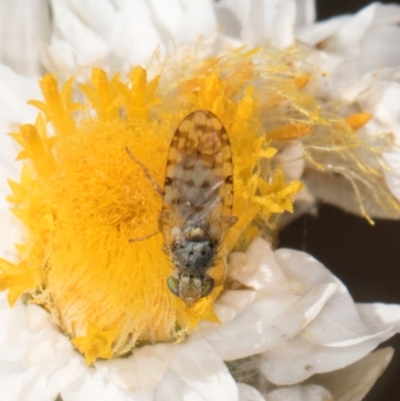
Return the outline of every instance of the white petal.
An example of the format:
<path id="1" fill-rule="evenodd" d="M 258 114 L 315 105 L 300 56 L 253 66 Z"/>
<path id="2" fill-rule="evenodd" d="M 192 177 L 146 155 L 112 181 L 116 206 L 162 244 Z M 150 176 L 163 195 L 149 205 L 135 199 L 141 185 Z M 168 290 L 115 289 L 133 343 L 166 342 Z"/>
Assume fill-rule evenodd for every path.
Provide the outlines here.
<path id="1" fill-rule="evenodd" d="M 339 287 L 335 293 L 326 303 L 322 311 L 318 314 L 318 318 L 312 321 L 302 332 L 302 336 L 309 341 L 314 343 L 336 347 L 343 347 L 365 341 L 373 338 L 382 336 L 385 332 L 389 333 L 392 328 L 389 324 L 378 330 L 371 331 L 365 324 L 363 320 L 359 315 L 358 311 L 350 295 L 344 285 L 338 281 Z M 291 266 L 295 267 L 295 263 Z"/>
<path id="2" fill-rule="evenodd" d="M 350 16 L 339 16 L 330 19 L 326 21 L 320 22 L 308 27 L 298 29 L 296 36 L 303 42 L 310 46 L 314 46 L 321 42 L 330 36 L 334 33 L 343 25 L 350 20 Z"/>
<path id="3" fill-rule="evenodd" d="M 400 305 L 370 304 L 353 305 L 350 297 L 342 284 L 338 291 L 329 299 L 324 308 L 318 315 L 316 319 L 307 326 L 300 335 L 277 347 L 264 354 L 261 369 L 269 380 L 280 385 L 297 383 L 317 373 L 326 372 L 342 368 L 362 358 L 382 342 L 386 340 L 396 332 L 400 331 Z"/>
<path id="4" fill-rule="evenodd" d="M 154 401 L 167 401 L 171 400 L 176 401 L 204 401 L 203 397 L 184 382 L 178 378 L 175 374 L 170 371 L 169 370 L 157 387 L 154 394 Z"/>
<path id="5" fill-rule="evenodd" d="M 96 33 L 109 43 L 113 43 L 116 35 L 120 28 L 117 24 L 118 20 L 118 14 L 119 12 L 117 7 L 111 0 L 87 0 L 83 1 L 79 0 L 70 0 L 68 1 L 63 1 L 64 6 L 68 6 L 73 13 L 77 15 L 82 21 Z"/>
<path id="6" fill-rule="evenodd" d="M 182 1 L 178 0 L 172 0 L 167 2 L 156 0 L 149 0 L 151 7 L 152 12 L 156 21 L 158 22 L 159 26 L 159 30 L 162 30 L 163 35 L 163 40 L 177 38 L 177 34 L 183 21 L 185 17 L 185 7 Z M 190 7 L 190 4 L 187 5 Z"/>
<path id="7" fill-rule="evenodd" d="M 61 391 L 76 379 L 86 374 L 87 368 L 84 364 L 83 358 L 77 354 L 73 355 L 71 354 L 60 358 L 52 362 L 48 362 L 42 365 L 30 369 L 24 372 L 23 378 L 23 382 L 21 386 L 21 392 L 20 401 L 25 401 L 44 399 L 54 400 L 58 393 Z"/>
<path id="8" fill-rule="evenodd" d="M 84 367 L 83 358 L 80 357 L 73 348 L 71 343 L 68 338 L 61 333 L 54 325 L 49 322 L 39 332 L 32 335 L 26 351 L 22 360 L 22 363 L 25 368 L 38 365 L 45 365 L 64 357 L 67 357 L 73 359 L 77 358 Z M 36 308 L 40 308 L 37 305 Z"/>
<path id="9" fill-rule="evenodd" d="M 5 292 L 0 292 L 0 361 L 7 362 L 21 361 L 22 358 L 32 338 L 31 334 L 28 330 L 26 322 L 26 305 L 23 305 L 22 302 L 17 302 L 12 309 L 8 303 Z"/>
<path id="10" fill-rule="evenodd" d="M 283 248 L 274 251 L 276 261 L 282 270 L 286 277 L 294 283 L 299 283 L 298 288 L 294 287 L 292 288 L 298 292 L 311 290 L 314 286 L 325 283 L 334 283 L 339 284 L 340 282 L 333 274 L 314 258 L 310 255 L 304 252 Z"/>
<path id="11" fill-rule="evenodd" d="M 261 369 L 267 379 L 278 385 L 285 385 L 298 383 L 317 373 L 328 372 L 343 368 L 357 361 L 362 358 L 378 346 L 382 342 L 389 338 L 390 334 L 385 333 L 380 336 L 357 344 L 346 347 L 332 347 L 313 344 L 299 336 L 276 348 L 265 353 L 261 365 Z"/>
<path id="12" fill-rule="evenodd" d="M 223 8 L 227 9 L 234 14 L 242 26 L 244 25 L 248 18 L 251 4 L 251 1 L 247 0 L 221 0 L 216 3 L 216 8 Z"/>
<path id="13" fill-rule="evenodd" d="M 88 368 L 88 372 L 83 376 L 75 381 L 65 389 L 60 392 L 63 401 L 87 401 L 91 400 L 102 401 L 153 401 L 153 392 L 142 392 L 130 393 L 120 389 L 101 375 L 101 373 Z"/>
<path id="14" fill-rule="evenodd" d="M 0 130 L 1 134 L 0 138 L 0 169 L 1 173 L 0 186 L 0 199 L 10 192 L 6 182 L 6 178 L 10 178 L 17 181 L 19 178 L 20 164 L 14 161 L 20 147 L 6 133 L 12 131 L 16 131 L 16 125 L 21 123 L 34 122 L 38 113 L 35 108 L 26 104 L 29 99 L 40 99 L 41 97 L 39 86 L 35 80 L 18 75 L 9 68 L 0 63 L 0 86 L 2 89 L 0 92 Z"/>
<path id="15" fill-rule="evenodd" d="M 390 327 L 393 333 L 400 332 L 400 305 L 394 304 L 372 303 L 374 304 L 357 304 L 357 309 L 360 316 L 368 328 L 372 331 L 384 331 Z"/>
<path id="16" fill-rule="evenodd" d="M 120 8 L 121 20 L 123 28 L 123 35 L 121 38 L 125 54 L 125 60 L 133 65 L 140 64 L 147 62 L 158 46 L 162 45 L 162 40 L 153 19 L 149 5 L 143 0 L 132 1 L 122 0 Z"/>
<path id="17" fill-rule="evenodd" d="M 213 0 L 200 0 L 196 1 L 186 0 L 182 0 L 185 10 L 185 15 L 175 35 L 175 37 L 178 43 L 185 44 L 195 41 L 201 35 L 207 36 L 214 32 L 217 28 L 216 23 L 216 17 L 213 8 Z"/>
<path id="18" fill-rule="evenodd" d="M 1 223 L 0 228 L 0 257 L 4 258 L 12 263 L 16 263 L 20 260 L 16 250 L 14 244 L 22 243 L 24 236 L 23 234 L 24 228 L 20 220 L 13 216 L 10 211 L 6 208 L 10 205 L 4 205 L 0 201 L 0 219 Z"/>
<path id="19" fill-rule="evenodd" d="M 98 35 L 81 21 L 74 13 L 59 0 L 53 0 L 54 23 L 56 27 L 54 35 L 51 40 L 51 46 L 46 46 L 43 58 L 43 62 L 49 71 L 55 72 L 64 79 L 68 78 L 72 75 L 78 77 L 83 74 L 85 78 L 88 74 L 88 67 L 103 65 L 109 51 L 107 43 Z M 82 72 L 82 68 L 87 69 Z"/>
<path id="20" fill-rule="evenodd" d="M 230 291 L 228 290 L 223 293 L 217 300 L 214 305 L 216 314 L 222 323 L 226 323 L 232 320 L 236 315 L 244 310 L 255 300 L 256 296 L 256 291 L 246 290 L 238 290 Z"/>
<path id="21" fill-rule="evenodd" d="M 296 180 L 300 179 L 303 174 L 305 164 L 304 155 L 304 151 L 301 143 L 292 143 L 284 148 L 282 152 L 277 155 L 277 160 L 282 167 L 284 173 L 287 180 Z"/>
<path id="22" fill-rule="evenodd" d="M 253 387 L 250 386 L 244 383 L 237 383 L 237 385 L 239 392 L 239 401 L 266 401 L 265 399 L 260 392 Z"/>
<path id="23" fill-rule="evenodd" d="M 156 345 L 146 346 L 134 350 L 133 355 L 128 358 L 118 358 L 108 361 L 101 361 L 95 363 L 96 368 L 109 380 L 122 389 L 129 390 L 133 392 L 139 390 L 150 391 L 159 383 L 166 373 L 176 350 L 175 344 L 154 344 Z"/>
<path id="24" fill-rule="evenodd" d="M 296 14 L 296 8 L 294 0 L 252 0 L 251 2 L 248 20 L 244 24 L 244 29 L 242 35 L 244 41 L 256 46 L 269 43 L 278 48 L 284 48 L 294 44 L 294 29 Z"/>
<path id="25" fill-rule="evenodd" d="M 275 347 L 296 335 L 323 307 L 326 302 L 337 289 L 337 285 L 332 283 L 317 285 L 302 297 L 292 294 L 277 296 L 259 300 L 255 302 L 231 322 L 218 329 L 207 337 L 213 347 L 224 360 L 234 360 L 266 351 Z"/>
<path id="26" fill-rule="evenodd" d="M 304 386 L 295 386 L 277 389 L 267 394 L 267 401 L 327 401 L 334 400 L 328 390 L 321 386 L 311 384 Z"/>
<path id="27" fill-rule="evenodd" d="M 359 12 L 352 18 L 342 25 L 329 40 L 324 42 L 324 49 L 334 53 L 343 55 L 347 54 L 352 55 L 356 55 L 359 51 L 360 43 L 365 36 L 372 24 L 376 14 L 377 4 L 375 3 L 366 7 Z"/>
<path id="28" fill-rule="evenodd" d="M 40 60 L 40 50 L 41 42 L 48 39 L 50 35 L 50 10 L 45 0 L 31 0 L 27 2 L 24 0 L 0 1 L 0 44 L 1 54 L 0 61 L 6 64 L 20 74 L 31 76 L 36 76 L 42 74 L 42 68 Z"/>
<path id="29" fill-rule="evenodd" d="M 322 385 L 330 391 L 335 401 L 362 401 L 376 381 L 386 368 L 393 356 L 394 350 L 388 347 L 371 353 L 361 360 L 343 369 L 337 370 L 326 374 L 314 376 L 311 381 Z"/>
<path id="30" fill-rule="evenodd" d="M 233 360 L 266 351 L 295 336 L 320 313 L 325 304 L 340 286 L 340 282 L 326 269 L 312 257 L 302 252 L 284 249 L 272 252 L 270 247 L 263 239 L 255 239 L 249 248 L 246 255 L 237 253 L 231 261 L 229 271 L 229 276 L 259 289 L 259 299 L 252 304 L 229 323 L 222 326 L 207 335 L 207 338 L 224 360 Z M 239 344 L 236 338 L 241 338 Z"/>
<path id="31" fill-rule="evenodd" d="M 9 363 L 0 362 L 0 392 L 2 395 L 2 401 L 19 401 L 19 397 L 21 389 L 21 384 L 24 374 L 23 370 L 18 363 Z"/>
<path id="32" fill-rule="evenodd" d="M 266 295 L 282 294 L 290 290 L 290 285 L 286 277 L 281 268 L 275 259 L 274 254 L 271 248 L 270 244 L 260 238 L 256 238 L 251 244 L 245 254 L 241 253 L 234 253 L 230 255 L 228 270 L 228 276 L 247 286 L 251 287 Z"/>
<path id="33" fill-rule="evenodd" d="M 207 342 L 199 340 L 194 340 L 180 345 L 177 353 L 171 365 L 171 370 L 175 375 L 203 397 L 205 401 L 224 400 L 229 400 L 233 401 L 238 400 L 238 391 L 235 382 L 224 363 L 215 351 Z"/>
<path id="34" fill-rule="evenodd" d="M 400 83 L 393 82 L 386 86 L 381 92 L 381 98 L 376 100 L 376 104 L 373 111 L 374 117 L 384 124 L 395 136 L 396 143 L 400 143 L 400 108 L 398 103 L 398 99 L 400 95 Z"/>
<path id="35" fill-rule="evenodd" d="M 237 8 L 234 7 L 230 8 L 227 1 L 220 1 L 215 4 L 215 13 L 217 20 L 218 26 L 222 27 L 222 32 L 228 36 L 237 39 L 239 38 L 241 31 L 241 26 L 240 17 L 237 12 Z"/>
<path id="36" fill-rule="evenodd" d="M 303 27 L 310 26 L 315 23 L 316 15 L 316 9 L 315 0 L 296 0 L 296 27 L 298 28 Z"/>

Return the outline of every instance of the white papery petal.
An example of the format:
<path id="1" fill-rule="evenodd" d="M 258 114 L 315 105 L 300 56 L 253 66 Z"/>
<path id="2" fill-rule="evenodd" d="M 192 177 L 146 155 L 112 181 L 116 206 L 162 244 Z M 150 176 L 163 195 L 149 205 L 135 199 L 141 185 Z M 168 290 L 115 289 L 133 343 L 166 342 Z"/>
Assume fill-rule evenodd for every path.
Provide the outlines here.
<path id="1" fill-rule="evenodd" d="M 310 26 L 315 23 L 316 17 L 316 11 L 315 0 L 296 0 L 295 5 L 296 3 L 296 28 L 301 28 L 305 27 Z"/>
<path id="2" fill-rule="evenodd" d="M 391 334 L 386 332 L 379 336 L 369 340 L 353 345 L 346 347 L 332 347 L 313 344 L 309 342 L 300 336 L 290 340 L 288 342 L 265 353 L 261 365 L 261 369 L 267 379 L 276 384 L 281 385 L 286 385 L 298 383 L 308 378 L 317 373 L 330 372 L 344 367 L 357 361 L 362 358 L 377 347 L 380 343 L 391 337 Z"/>
<path id="3" fill-rule="evenodd" d="M 301 41 L 310 46 L 314 46 L 321 42 L 332 35 L 344 24 L 352 18 L 348 16 L 339 16 L 337 17 L 333 17 L 326 21 L 318 22 L 315 24 L 304 28 L 298 29 L 296 37 Z"/>
<path id="4" fill-rule="evenodd" d="M 26 401 L 43 399 L 54 400 L 58 393 L 62 391 L 66 387 L 74 380 L 86 374 L 87 369 L 81 357 L 77 354 L 74 355 L 70 354 L 57 359 L 52 362 L 47 362 L 37 367 L 26 370 L 21 375 L 22 382 L 20 387 L 21 391 L 20 401 Z"/>
<path id="5" fill-rule="evenodd" d="M 223 292 L 214 303 L 214 310 L 219 319 L 220 323 L 206 321 L 200 322 L 199 326 L 194 333 L 190 334 L 192 339 L 196 339 L 205 337 L 208 334 L 213 332 L 221 326 L 221 324 L 225 324 L 231 321 L 240 313 L 248 307 L 255 299 L 257 295 L 256 291 L 246 290 L 224 290 Z"/>
<path id="6" fill-rule="evenodd" d="M 379 336 L 383 333 L 370 332 L 358 314 L 357 309 L 352 299 L 345 286 L 326 269 L 322 265 L 314 266 L 314 264 L 307 265 L 307 270 L 301 268 L 305 266 L 303 259 L 310 258 L 306 253 L 282 249 L 275 252 L 277 261 L 285 272 L 287 276 L 298 280 L 302 277 L 309 277 L 312 282 L 318 283 L 324 280 L 334 280 L 338 283 L 338 288 L 334 295 L 330 298 L 324 306 L 323 310 L 318 314 L 318 318 L 312 321 L 308 325 L 302 332 L 302 336 L 311 342 L 333 346 L 346 346 L 355 343 L 367 340 L 375 336 Z M 308 289 L 314 284 L 310 283 Z M 385 327 L 384 331 L 389 329 L 389 327 Z M 312 272 L 311 267 L 315 267 Z"/>
<path id="7" fill-rule="evenodd" d="M 221 323 L 226 323 L 230 321 L 239 313 L 246 309 L 255 299 L 257 294 L 256 291 L 246 290 L 237 290 L 231 291 L 227 290 L 218 298 L 214 304 L 215 311 Z"/>
<path id="8" fill-rule="evenodd" d="M 115 37 L 120 28 L 118 24 L 118 9 L 115 3 L 109 0 L 87 0 L 83 1 L 79 0 L 52 0 L 60 2 L 70 9 L 72 11 L 89 27 L 107 42 L 114 44 Z"/>
<path id="9" fill-rule="evenodd" d="M 303 174 L 305 165 L 304 152 L 303 148 L 301 143 L 291 143 L 283 149 L 281 153 L 277 155 L 277 161 L 282 168 L 285 175 L 285 177 L 288 181 L 292 180 L 296 180 L 300 179 Z"/>
<path id="10" fill-rule="evenodd" d="M 161 50 L 163 49 L 161 37 L 149 6 L 146 1 L 140 0 L 133 2 L 128 0 L 124 0 L 120 2 L 120 16 L 123 29 L 120 39 L 123 44 L 124 54 L 125 61 L 133 65 L 144 63 L 148 60 L 159 45 Z"/>
<path id="11" fill-rule="evenodd" d="M 259 291 L 258 300 L 254 302 L 230 322 L 217 328 L 206 337 L 224 360 L 232 360 L 263 352 L 273 348 L 296 335 L 319 314 L 326 303 L 339 288 L 340 282 L 317 261 L 305 253 L 288 250 L 280 250 L 273 253 L 269 245 L 263 240 L 259 238 L 253 241 L 245 255 L 238 253 L 233 255 L 229 265 L 229 275 L 247 285 L 256 287 Z M 237 338 L 242 339 L 238 344 Z"/>
<path id="12" fill-rule="evenodd" d="M 74 351 L 68 339 L 49 323 L 38 333 L 30 331 L 27 325 L 27 307 L 18 302 L 12 310 L 6 304 L 4 292 L 1 296 L 2 307 L 0 309 L 0 325 L 4 325 L 0 331 L 2 337 L 0 341 L 0 390 L 1 394 L 19 394 L 10 400 L 27 401 L 34 399 L 53 400 L 61 389 L 80 376 L 84 374 L 87 369 L 81 356 Z M 8 388 L 10 381 L 14 384 Z M 40 309 L 32 305 L 33 309 Z M 13 363 L 7 361 L 19 361 Z"/>
<path id="13" fill-rule="evenodd" d="M 0 216 L 1 220 L 0 233 L 0 257 L 4 257 L 11 261 L 15 261 L 15 249 L 14 244 L 21 243 L 22 233 L 22 223 L 12 215 L 8 209 L 10 205 L 5 199 L 11 192 L 6 179 L 11 179 L 15 181 L 19 181 L 20 171 L 23 163 L 16 163 L 15 159 L 21 148 L 7 133 L 14 131 L 18 131 L 18 124 L 25 122 L 30 122 L 34 121 L 37 115 L 37 110 L 33 107 L 26 104 L 27 100 L 40 98 L 40 92 L 38 83 L 34 80 L 22 76 L 17 74 L 8 67 L 0 63 L 0 133 Z"/>
<path id="14" fill-rule="evenodd" d="M 179 30 L 182 22 L 185 16 L 185 12 L 183 4 L 180 0 L 174 0 L 166 2 L 155 0 L 149 0 L 153 14 L 163 32 L 163 40 L 170 39 L 176 37 Z"/>
<path id="15" fill-rule="evenodd" d="M 50 11 L 46 0 L 13 0 L 13 1 L 0 1 L 0 61 L 8 65 L 17 73 L 30 76 L 36 76 L 43 73 L 40 58 L 40 49 L 42 42 L 48 40 L 50 33 Z"/>
<path id="16" fill-rule="evenodd" d="M 72 12 L 68 7 L 58 0 L 53 0 L 54 23 L 56 27 L 56 36 L 51 39 L 51 46 L 46 47 L 47 54 L 45 54 L 43 61 L 47 69 L 51 72 L 55 71 L 60 75 L 73 75 L 77 76 L 81 74 L 80 68 L 86 67 L 99 66 L 103 65 L 108 52 L 108 47 L 107 43 Z"/>
<path id="17" fill-rule="evenodd" d="M 372 4 L 364 8 L 343 24 L 340 27 L 329 39 L 324 41 L 324 50 L 345 56 L 346 55 L 357 55 L 360 47 L 360 43 L 373 23 L 376 14 L 377 4 Z"/>
<path id="18" fill-rule="evenodd" d="M 290 46 L 295 43 L 294 32 L 294 28 L 296 16 L 296 6 L 294 0 L 252 0 L 250 6 L 249 17 L 243 25 L 242 38 L 244 42 L 255 46 L 269 43 L 277 48 L 284 48 Z"/>
<path id="19" fill-rule="evenodd" d="M 293 30 L 296 23 L 296 2 L 292 0 L 223 0 L 216 6 L 217 10 L 225 10 L 225 18 L 222 22 L 228 22 L 227 28 L 227 32 L 237 36 L 241 27 L 241 38 L 243 42 L 252 45 L 261 45 L 269 43 L 279 48 L 283 48 L 292 45 L 295 39 Z M 302 12 L 297 24 L 301 25 L 308 22 L 313 18 L 310 6 L 313 0 L 298 1 Z"/>
<path id="20" fill-rule="evenodd" d="M 199 0 L 194 2 L 190 0 L 182 0 L 183 3 L 186 10 L 185 14 L 180 26 L 175 35 L 175 37 L 178 43 L 185 44 L 196 41 L 200 35 L 209 35 L 215 31 L 217 27 L 216 22 L 216 17 L 213 8 L 213 0 Z"/>
<path id="21" fill-rule="evenodd" d="M 388 163 L 393 170 L 389 172 L 385 171 L 384 173 L 387 185 L 394 196 L 400 201 L 400 151 L 396 149 L 393 149 L 392 152 L 385 152 L 385 158 Z"/>
<path id="22" fill-rule="evenodd" d="M 8 206 L 3 199 L 10 191 L 7 185 L 7 177 L 15 180 L 19 180 L 20 165 L 14 160 L 18 152 L 19 146 L 6 133 L 17 130 L 17 124 L 35 121 L 37 114 L 37 110 L 33 107 L 26 104 L 29 99 L 36 99 L 40 98 L 40 93 L 39 86 L 36 81 L 19 75 L 12 71 L 10 68 L 0 64 L 0 131 L 1 133 L 0 140 L 0 207 Z"/>
<path id="23" fill-rule="evenodd" d="M 294 386 L 275 390 L 271 392 L 267 395 L 266 401 L 329 401 L 333 401 L 332 397 L 328 390 L 321 386 L 315 385 L 310 384 L 305 386 Z"/>
<path id="24" fill-rule="evenodd" d="M 239 392 L 239 401 L 266 401 L 266 400 L 259 391 L 252 387 L 244 383 L 237 383 L 237 385 Z"/>
<path id="25" fill-rule="evenodd" d="M 108 361 L 100 361 L 95 363 L 96 368 L 109 380 L 121 388 L 132 391 L 144 390 L 147 391 L 154 389 L 164 376 L 168 370 L 169 366 L 174 355 L 177 350 L 175 344 L 154 344 L 156 345 L 146 346 L 136 349 L 129 358 L 119 358 Z"/>
<path id="26" fill-rule="evenodd" d="M 21 361 L 32 337 L 31 333 L 29 333 L 26 322 L 26 306 L 19 301 L 15 304 L 13 308 L 9 306 L 5 292 L 0 292 L 0 362 L 16 362 Z"/>
<path id="27" fill-rule="evenodd" d="M 0 219 L 1 223 L 0 228 L 0 257 L 1 257 L 13 263 L 18 263 L 20 259 L 14 244 L 22 243 L 24 237 L 23 232 L 24 228 L 21 221 L 16 218 L 8 209 L 9 205 L 0 202 Z"/>
<path id="28" fill-rule="evenodd" d="M 205 401 L 205 399 L 197 392 L 188 385 L 181 380 L 172 372 L 169 370 L 155 390 L 154 397 L 154 401 L 165 401 L 169 400 L 178 401 Z"/>
<path id="29" fill-rule="evenodd" d="M 372 303 L 374 304 L 357 304 L 357 309 L 360 316 L 363 320 L 366 326 L 372 331 L 385 331 L 388 327 L 392 328 L 393 333 L 400 332 L 400 305 L 394 304 Z"/>
<path id="30" fill-rule="evenodd" d="M 245 254 L 243 253 L 232 253 L 229 258 L 228 273 L 229 277 L 238 281 L 247 286 L 254 288 L 257 292 L 261 292 L 265 295 L 274 295 L 286 293 L 291 289 L 290 284 L 278 263 L 275 259 L 274 254 L 269 244 L 261 238 L 257 238 L 253 240 Z"/>
<path id="31" fill-rule="evenodd" d="M 86 374 L 80 378 L 76 380 L 64 390 L 60 392 L 63 401 L 87 401 L 91 400 L 102 401 L 153 401 L 153 392 L 142 392 L 130 393 L 120 389 L 108 380 L 99 372 L 92 370 L 88 370 Z"/>
<path id="32" fill-rule="evenodd" d="M 171 371 L 181 380 L 203 397 L 205 401 L 224 400 L 224 399 L 233 401 L 238 400 L 238 391 L 234 380 L 220 357 L 210 345 L 206 341 L 200 340 L 194 340 L 180 345 L 176 355 L 171 364 Z"/>
<path id="33" fill-rule="evenodd" d="M 331 392 L 332 396 L 335 401 L 362 401 L 376 381 L 386 368 L 392 359 L 394 352 L 393 348 L 384 348 L 368 355 L 361 360 L 345 368 L 334 371 L 326 374 L 314 376 L 312 381 L 325 387 Z"/>
<path id="34" fill-rule="evenodd" d="M 14 401 L 19 400 L 21 381 L 21 377 L 24 375 L 23 370 L 18 363 L 9 363 L 0 362 L 0 393 L 2 396 L 2 401 Z"/>
<path id="35" fill-rule="evenodd" d="M 241 30 L 241 23 L 239 17 L 235 11 L 235 7 L 229 8 L 229 6 L 225 8 L 226 1 L 220 1 L 215 4 L 215 15 L 217 19 L 217 23 L 222 29 L 223 34 L 235 39 L 238 40 L 240 36 Z"/>
<path id="36" fill-rule="evenodd" d="M 280 385 L 297 383 L 317 373 L 326 372 L 342 368 L 362 358 L 384 341 L 391 337 L 396 331 L 400 331 L 400 305 L 373 304 L 357 305 L 357 309 L 352 305 L 350 297 L 342 285 L 326 304 L 315 320 L 308 325 L 298 336 L 264 354 L 261 369 L 269 380 Z M 311 341 L 321 343 L 312 345 Z M 293 263 L 293 268 L 297 264 Z M 324 342 L 327 346 L 322 345 Z"/>
<path id="37" fill-rule="evenodd" d="M 381 95 L 380 99 L 376 99 L 375 107 L 373 111 L 374 117 L 384 124 L 394 134 L 396 142 L 400 144 L 400 107 L 398 101 L 400 94 L 400 83 L 393 83 L 385 85 L 382 89 L 377 95 Z"/>
<path id="38" fill-rule="evenodd" d="M 224 360 L 234 360 L 266 351 L 275 347 L 296 335 L 323 307 L 326 302 L 337 289 L 337 285 L 332 283 L 317 285 L 302 297 L 292 294 L 282 295 L 256 301 L 232 321 L 207 336 L 210 343 Z M 240 337 L 240 342 L 236 341 Z"/>
<path id="39" fill-rule="evenodd" d="M 236 17 L 240 24 L 241 29 L 246 22 L 249 16 L 250 8 L 252 0 L 221 0 L 217 2 L 216 7 L 218 9 L 227 9 Z"/>

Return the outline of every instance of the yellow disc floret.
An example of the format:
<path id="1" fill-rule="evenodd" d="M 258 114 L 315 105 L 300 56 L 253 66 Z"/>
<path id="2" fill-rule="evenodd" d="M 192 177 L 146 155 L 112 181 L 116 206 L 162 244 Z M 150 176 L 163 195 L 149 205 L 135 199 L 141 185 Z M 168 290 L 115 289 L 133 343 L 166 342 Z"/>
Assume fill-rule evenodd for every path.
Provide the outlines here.
<path id="1" fill-rule="evenodd" d="M 165 67 L 160 76 L 149 79 L 144 68 L 135 67 L 125 80 L 118 75 L 109 78 L 101 69 L 94 69 L 90 82 L 78 86 L 71 79 L 61 87 L 53 75 L 45 75 L 40 82 L 44 100 L 29 102 L 41 111 L 34 125 L 21 125 L 19 132 L 10 134 L 23 148 L 16 159 L 24 162 L 19 183 L 10 180 L 12 211 L 26 227 L 26 241 L 17 246 L 22 261 L 17 265 L 0 260 L 0 290 L 8 289 L 10 306 L 23 294 L 49 311 L 55 322 L 85 356 L 88 364 L 99 358 L 109 358 L 127 353 L 140 344 L 182 340 L 203 320 L 219 322 L 212 305 L 223 289 L 225 276 L 224 257 L 245 237 L 244 243 L 258 233 L 255 222 L 260 219 L 273 228 L 273 217 L 292 210 L 293 197 L 303 186 L 298 182 L 286 182 L 282 169 L 273 163 L 279 144 L 286 141 L 307 140 L 315 135 L 319 126 L 328 126 L 336 130 L 336 137 L 344 138 L 368 119 L 364 114 L 347 120 L 324 119 L 316 102 L 310 95 L 301 92 L 311 78 L 307 72 L 294 70 L 290 61 L 296 55 L 294 51 L 272 53 L 261 49 L 248 50 L 238 49 L 224 55 L 186 65 Z M 234 170 L 234 214 L 239 219 L 227 236 L 221 260 L 210 272 L 216 283 L 213 293 L 188 307 L 168 290 L 167 279 L 174 268 L 163 251 L 163 237 L 158 231 L 158 216 L 162 206 L 162 200 L 143 170 L 129 158 L 126 148 L 145 166 L 155 181 L 162 187 L 170 141 L 176 127 L 188 113 L 204 108 L 216 114 L 226 127 L 232 147 Z"/>

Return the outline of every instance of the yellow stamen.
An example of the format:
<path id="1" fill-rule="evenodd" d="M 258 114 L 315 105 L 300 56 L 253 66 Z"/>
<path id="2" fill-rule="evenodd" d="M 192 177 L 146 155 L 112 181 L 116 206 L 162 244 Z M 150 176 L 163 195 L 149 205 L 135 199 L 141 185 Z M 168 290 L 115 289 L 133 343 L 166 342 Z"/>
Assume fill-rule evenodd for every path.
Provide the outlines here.
<path id="1" fill-rule="evenodd" d="M 350 125 L 353 130 L 357 130 L 364 126 L 364 125 L 368 123 L 372 117 L 373 116 L 369 113 L 362 112 L 360 113 L 356 113 L 345 118 L 345 122 Z"/>
<path id="2" fill-rule="evenodd" d="M 297 89 L 299 90 L 303 88 L 307 85 L 310 80 L 310 75 L 308 74 L 303 74 L 305 75 L 300 75 L 295 77 L 294 79 L 294 83 Z"/>
<path id="3" fill-rule="evenodd" d="M 88 323 L 87 333 L 85 336 L 73 338 L 72 343 L 78 348 L 80 352 L 84 354 L 87 365 L 89 365 L 98 358 L 111 359 L 112 357 L 112 345 L 115 339 L 117 332 L 114 330 L 103 330 L 101 329 L 91 322 Z"/>
<path id="4" fill-rule="evenodd" d="M 309 136 L 314 131 L 311 125 L 307 123 L 298 122 L 290 124 L 280 126 L 268 131 L 266 134 L 267 138 L 273 140 L 290 140 L 302 138 Z"/>
<path id="5" fill-rule="evenodd" d="M 26 291 L 35 289 L 40 283 L 40 270 L 33 268 L 28 268 L 25 261 L 20 262 L 17 266 L 1 258 L 0 259 L 0 270 L 3 274 L 0 274 L 0 290 L 9 289 L 8 296 L 8 301 L 11 307 L 13 306 L 19 297 Z"/>
<path id="6" fill-rule="evenodd" d="M 279 213 L 283 213 L 284 211 L 293 212 L 293 196 L 304 186 L 299 182 L 291 182 L 288 186 L 285 180 L 282 170 L 278 169 L 275 174 L 271 183 L 268 183 L 263 180 L 259 180 L 258 185 L 261 195 L 255 197 L 255 201 L 261 205 L 265 214 Z"/>

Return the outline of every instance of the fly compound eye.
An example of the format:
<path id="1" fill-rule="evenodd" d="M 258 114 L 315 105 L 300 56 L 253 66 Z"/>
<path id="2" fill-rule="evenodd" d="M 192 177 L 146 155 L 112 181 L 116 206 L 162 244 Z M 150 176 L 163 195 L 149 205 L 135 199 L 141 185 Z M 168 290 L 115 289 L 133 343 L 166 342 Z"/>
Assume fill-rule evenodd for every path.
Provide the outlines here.
<path id="1" fill-rule="evenodd" d="M 207 276 L 206 276 L 203 281 L 203 286 L 202 288 L 201 297 L 205 297 L 209 295 L 212 291 L 214 287 L 214 280 L 211 278 Z"/>
<path id="2" fill-rule="evenodd" d="M 172 276 L 169 276 L 167 280 L 167 283 L 168 287 L 170 290 L 175 296 L 179 296 L 179 280 L 176 278 Z"/>

